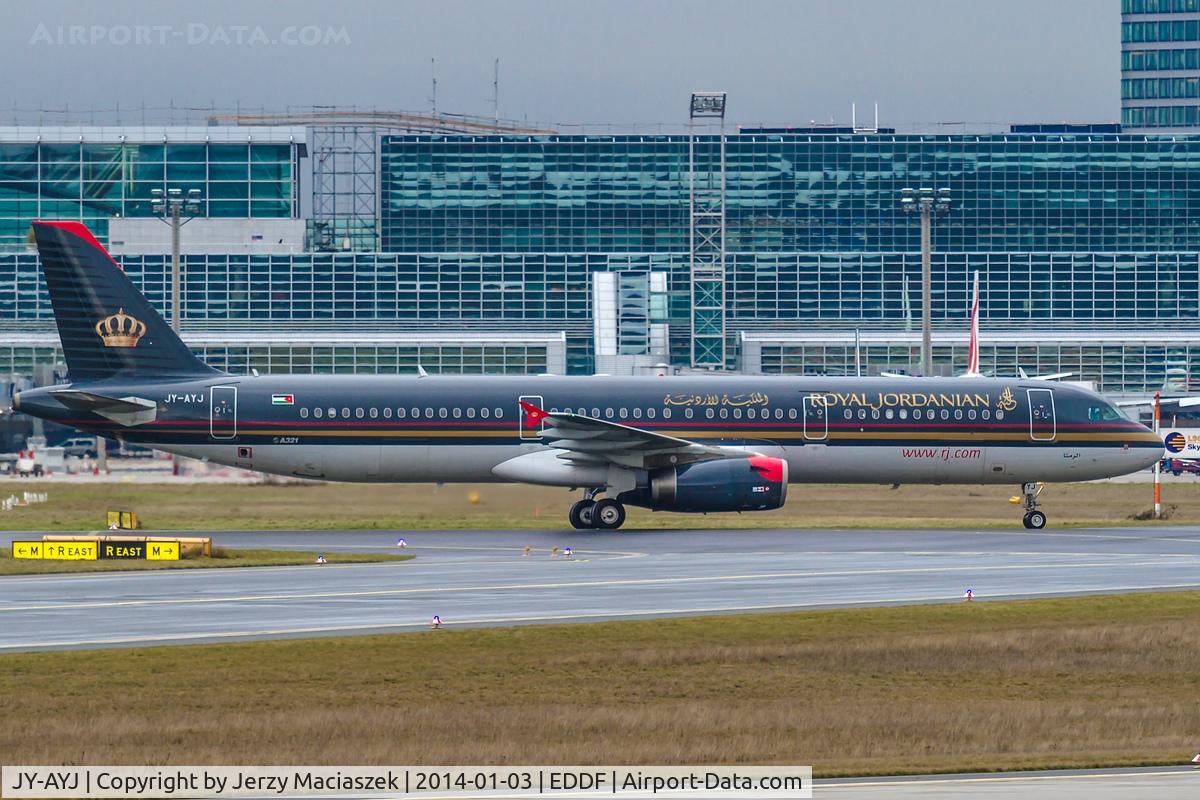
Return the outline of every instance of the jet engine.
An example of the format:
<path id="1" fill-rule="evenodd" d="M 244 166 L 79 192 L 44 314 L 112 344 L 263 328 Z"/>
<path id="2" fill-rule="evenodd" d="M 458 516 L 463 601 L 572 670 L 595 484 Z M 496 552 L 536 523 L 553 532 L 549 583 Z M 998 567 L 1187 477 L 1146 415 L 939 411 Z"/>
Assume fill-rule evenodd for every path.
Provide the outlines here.
<path id="1" fill-rule="evenodd" d="M 752 456 L 745 458 L 717 459 L 652 470 L 648 473 L 646 485 L 620 495 L 618 499 L 622 502 L 655 510 L 686 512 L 716 512 L 770 510 L 782 507 L 786 499 L 788 476 L 787 462 L 779 458 L 764 456 Z"/>

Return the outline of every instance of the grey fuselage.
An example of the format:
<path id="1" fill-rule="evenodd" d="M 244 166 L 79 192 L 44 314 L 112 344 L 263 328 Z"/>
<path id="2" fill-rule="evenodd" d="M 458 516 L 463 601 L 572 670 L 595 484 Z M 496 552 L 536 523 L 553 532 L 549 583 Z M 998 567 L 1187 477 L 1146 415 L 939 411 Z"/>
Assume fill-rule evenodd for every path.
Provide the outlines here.
<path id="1" fill-rule="evenodd" d="M 219 375 L 177 380 L 109 380 L 74 384 L 68 388 L 153 402 L 152 420 L 126 424 L 63 404 L 53 393 L 68 387 L 46 387 L 21 393 L 15 403 L 22 412 L 173 453 L 269 473 L 343 481 L 382 482 L 469 482 L 501 480 L 493 470 L 517 456 L 553 449 L 525 425 L 519 399 L 551 411 L 566 411 L 706 444 L 731 447 L 787 460 L 789 482 L 936 483 L 980 484 L 1091 480 L 1146 469 L 1162 456 L 1162 442 L 1151 430 L 1122 416 L 1101 396 L 1076 386 L 1051 382 L 978 378 L 850 378 L 762 376 L 582 377 Z M 566 475 L 528 481 L 568 486 L 580 484 Z"/>

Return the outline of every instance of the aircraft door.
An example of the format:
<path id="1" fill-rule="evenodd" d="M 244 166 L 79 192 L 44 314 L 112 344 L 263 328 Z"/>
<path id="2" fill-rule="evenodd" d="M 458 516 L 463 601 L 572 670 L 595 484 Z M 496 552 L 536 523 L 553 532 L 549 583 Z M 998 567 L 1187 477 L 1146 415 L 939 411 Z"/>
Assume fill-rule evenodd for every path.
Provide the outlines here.
<path id="1" fill-rule="evenodd" d="M 804 439 L 810 441 L 824 441 L 828 435 L 828 410 L 823 402 L 814 402 L 812 395 L 806 395 L 803 399 L 803 427 Z"/>
<path id="2" fill-rule="evenodd" d="M 232 386 L 217 386 L 210 389 L 210 434 L 213 439 L 234 439 L 237 434 L 237 388 Z"/>
<path id="3" fill-rule="evenodd" d="M 527 414 L 520 405 L 521 402 L 528 403 L 539 408 L 544 408 L 543 396 L 519 396 L 518 401 L 519 439 L 526 441 L 541 441 L 541 433 L 545 423 L 544 419 L 538 421 L 534 427 L 527 426 Z"/>
<path id="4" fill-rule="evenodd" d="M 1056 436 L 1056 422 L 1053 393 L 1050 389 L 1028 389 L 1027 394 L 1029 405 L 1030 431 L 1030 438 L 1034 441 L 1053 441 Z"/>

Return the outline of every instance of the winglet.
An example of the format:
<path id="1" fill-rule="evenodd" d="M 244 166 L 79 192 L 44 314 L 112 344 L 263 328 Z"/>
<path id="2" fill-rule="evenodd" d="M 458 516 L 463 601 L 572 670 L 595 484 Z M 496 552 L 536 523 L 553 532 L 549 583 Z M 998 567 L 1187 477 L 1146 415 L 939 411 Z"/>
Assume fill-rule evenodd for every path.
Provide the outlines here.
<path id="1" fill-rule="evenodd" d="M 525 413 L 524 427 L 529 430 L 536 430 L 542 421 L 550 416 L 550 413 L 535 405 L 523 400 L 519 400 L 519 405 Z"/>

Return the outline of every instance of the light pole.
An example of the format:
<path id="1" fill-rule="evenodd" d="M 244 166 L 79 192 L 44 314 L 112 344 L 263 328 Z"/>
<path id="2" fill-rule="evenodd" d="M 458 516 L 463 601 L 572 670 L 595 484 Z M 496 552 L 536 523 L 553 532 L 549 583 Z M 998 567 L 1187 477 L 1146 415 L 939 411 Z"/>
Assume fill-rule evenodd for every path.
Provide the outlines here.
<path id="1" fill-rule="evenodd" d="M 180 239 L 181 227 L 200 213 L 200 192 L 196 189 L 189 189 L 185 198 L 181 189 L 169 188 L 165 197 L 162 189 L 152 189 L 152 211 L 171 227 L 172 272 L 171 315 L 171 327 L 177 334 L 180 330 L 181 312 L 181 272 Z"/>
<path id="2" fill-rule="evenodd" d="M 180 241 L 181 227 L 200 213 L 200 193 L 198 189 L 189 189 L 185 198 L 181 189 L 169 187 L 164 198 L 163 189 L 152 189 L 152 212 L 171 227 L 172 272 L 171 317 L 171 327 L 178 335 L 181 327 L 181 268 Z M 180 456 L 172 454 L 172 475 L 178 475 L 180 470 Z"/>
<path id="3" fill-rule="evenodd" d="M 905 214 L 919 213 L 921 230 L 922 284 L 922 338 L 921 367 L 923 375 L 930 376 L 932 372 L 931 274 L 932 235 L 931 229 L 933 215 L 943 216 L 950 211 L 950 188 L 942 188 L 935 191 L 931 188 L 902 188 L 901 193 L 901 209 Z"/>

